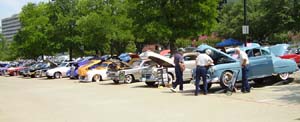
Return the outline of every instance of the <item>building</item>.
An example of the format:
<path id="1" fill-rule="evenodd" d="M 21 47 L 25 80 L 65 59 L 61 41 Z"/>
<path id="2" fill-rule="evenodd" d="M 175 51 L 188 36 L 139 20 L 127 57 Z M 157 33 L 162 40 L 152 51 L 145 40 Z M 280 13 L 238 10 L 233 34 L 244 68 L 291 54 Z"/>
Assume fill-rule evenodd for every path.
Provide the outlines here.
<path id="1" fill-rule="evenodd" d="M 21 27 L 21 24 L 18 17 L 18 14 L 14 14 L 16 15 L 12 15 L 11 17 L 5 18 L 1 20 L 2 24 L 2 33 L 5 38 L 9 41 L 12 41 L 14 36 L 18 31 Z"/>

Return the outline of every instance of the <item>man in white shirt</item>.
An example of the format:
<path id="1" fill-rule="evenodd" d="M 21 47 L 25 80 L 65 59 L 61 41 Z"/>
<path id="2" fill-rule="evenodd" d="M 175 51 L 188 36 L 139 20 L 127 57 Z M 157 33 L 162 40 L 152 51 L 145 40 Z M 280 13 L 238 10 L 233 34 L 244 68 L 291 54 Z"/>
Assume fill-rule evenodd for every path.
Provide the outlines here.
<path id="1" fill-rule="evenodd" d="M 248 55 L 243 51 L 242 51 L 238 48 L 236 48 L 235 51 L 239 56 L 240 60 L 240 62 L 242 69 L 242 87 L 241 92 L 245 93 L 249 93 L 250 91 L 250 86 L 248 82 L 248 73 L 249 69 L 248 68 L 249 62 Z"/>
<path id="2" fill-rule="evenodd" d="M 204 51 L 200 51 L 200 54 L 197 56 L 196 61 L 196 79 L 195 88 L 196 86 L 195 92 L 195 96 L 197 96 L 199 92 L 199 87 L 200 77 L 202 77 L 204 87 L 203 92 L 204 95 L 206 95 L 208 91 L 207 88 L 207 81 L 206 77 L 207 73 L 207 66 L 213 65 L 213 61 L 209 55 L 211 52 L 211 50 L 210 49 L 206 49 L 204 53 Z"/>

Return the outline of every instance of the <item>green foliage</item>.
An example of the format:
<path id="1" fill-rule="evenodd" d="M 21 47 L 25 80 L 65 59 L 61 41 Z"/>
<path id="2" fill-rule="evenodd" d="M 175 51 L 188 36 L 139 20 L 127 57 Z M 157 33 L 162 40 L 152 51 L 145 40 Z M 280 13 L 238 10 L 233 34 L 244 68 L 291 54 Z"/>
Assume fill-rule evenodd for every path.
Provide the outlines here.
<path id="1" fill-rule="evenodd" d="M 282 33 L 287 33 L 288 31 L 299 32 L 300 23 L 299 19 L 300 11 L 300 2 L 297 0 L 250 0 L 252 1 L 247 0 L 247 20 L 249 27 L 249 33 L 248 38 L 251 40 L 256 40 L 260 41 L 265 40 L 268 38 L 276 38 Z M 220 12 L 218 20 L 219 20 L 219 23 L 215 30 L 221 36 L 225 38 L 234 38 L 239 40 L 243 39 L 242 31 L 243 19 L 243 0 L 238 0 L 237 2 L 233 2 L 226 4 Z M 269 43 L 280 43 L 275 41 Z"/>
<path id="2" fill-rule="evenodd" d="M 186 47 L 191 46 L 192 42 L 190 39 L 184 39 L 180 38 L 176 40 L 175 45 L 177 47 Z"/>
<path id="3" fill-rule="evenodd" d="M 134 30 L 136 33 L 137 38 L 142 39 L 146 42 L 150 42 L 168 43 L 169 40 L 172 47 L 176 39 L 181 38 L 186 38 L 195 37 L 203 33 L 209 33 L 212 27 L 216 24 L 217 8 L 218 0 L 204 0 L 200 1 L 182 0 L 129 0 L 133 3 L 137 3 L 133 7 L 131 11 L 131 15 L 134 20 Z"/>
<path id="4" fill-rule="evenodd" d="M 53 54 L 54 47 L 52 42 L 49 41 L 49 34 L 52 32 L 51 27 L 52 26 L 49 22 L 48 5 L 44 3 L 37 4 L 29 3 L 29 4 L 23 7 L 22 11 L 19 16 L 22 26 L 22 28 L 17 34 L 14 38 L 14 39 L 16 43 L 12 46 L 18 51 L 17 56 L 24 58 L 35 58 L 41 55 L 49 55 Z M 39 15 L 44 15 L 42 16 Z"/>

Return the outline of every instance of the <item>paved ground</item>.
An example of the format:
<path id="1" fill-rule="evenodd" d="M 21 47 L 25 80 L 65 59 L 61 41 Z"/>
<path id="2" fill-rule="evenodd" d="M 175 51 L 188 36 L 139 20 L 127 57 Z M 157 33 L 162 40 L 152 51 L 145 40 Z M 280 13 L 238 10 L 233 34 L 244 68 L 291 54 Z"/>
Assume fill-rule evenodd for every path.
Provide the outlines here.
<path id="1" fill-rule="evenodd" d="M 256 121 L 266 122 L 271 121 L 285 122 L 294 121 L 300 121 L 300 95 L 299 72 L 292 83 L 282 85 L 274 84 L 277 86 L 261 86 L 251 85 L 255 86 L 249 94 L 236 93 L 229 97 L 223 93 L 219 93 L 220 89 L 217 85 L 213 87 L 210 94 L 206 96 L 201 95 L 197 97 L 193 96 L 194 87 L 189 84 L 185 84 L 185 93 L 172 93 L 166 88 L 150 88 L 145 86 L 144 83 L 139 83 L 115 85 L 110 81 L 106 81 L 101 83 L 80 83 L 75 80 L 63 79 L 48 80 L 43 78 L 37 79 L 29 79 L 18 77 L 6 77 L 0 76 L 0 122 L 102 122 L 118 121 L 143 122 L 165 122 L 169 121 L 174 122 L 211 121 L 211 122 L 220 121 L 228 121 L 226 122 L 237 121 L 242 122 L 247 121 L 251 122 Z"/>

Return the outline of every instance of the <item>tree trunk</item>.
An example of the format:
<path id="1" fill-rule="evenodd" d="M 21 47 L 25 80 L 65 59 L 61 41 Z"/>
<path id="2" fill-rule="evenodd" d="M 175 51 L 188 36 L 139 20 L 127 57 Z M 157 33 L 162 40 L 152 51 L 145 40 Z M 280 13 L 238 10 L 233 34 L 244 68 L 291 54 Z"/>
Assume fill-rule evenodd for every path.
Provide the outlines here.
<path id="1" fill-rule="evenodd" d="M 96 48 L 95 53 L 96 57 L 99 57 L 99 50 L 97 49 Z"/>
<path id="2" fill-rule="evenodd" d="M 112 57 L 113 55 L 113 42 L 114 41 L 110 40 L 110 53 Z"/>
<path id="3" fill-rule="evenodd" d="M 171 58 L 174 54 L 176 50 L 175 48 L 174 41 L 175 43 L 175 39 L 170 39 L 169 41 L 171 54 L 170 57 Z"/>
<path id="4" fill-rule="evenodd" d="M 69 61 L 72 61 L 73 57 L 72 55 L 73 53 L 73 48 L 71 47 L 69 47 Z"/>

